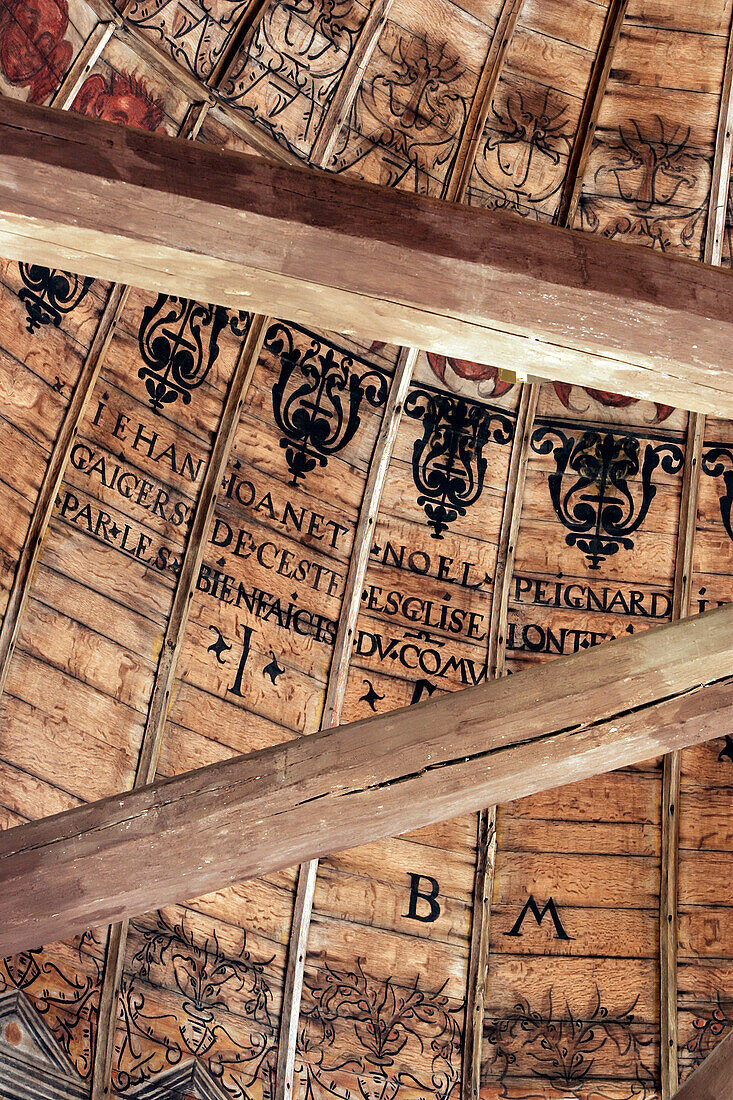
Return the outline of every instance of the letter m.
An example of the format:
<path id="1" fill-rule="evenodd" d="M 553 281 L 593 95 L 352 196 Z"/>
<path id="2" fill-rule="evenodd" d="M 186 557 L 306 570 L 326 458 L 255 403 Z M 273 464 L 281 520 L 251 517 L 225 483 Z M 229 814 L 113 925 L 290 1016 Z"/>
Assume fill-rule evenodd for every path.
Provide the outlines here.
<path id="1" fill-rule="evenodd" d="M 527 902 L 511 930 L 504 935 L 518 937 L 522 935 L 521 927 L 528 913 L 532 914 L 538 926 L 542 923 L 545 915 L 549 913 L 555 928 L 557 938 L 568 941 L 572 938 L 565 931 L 560 919 L 554 900 L 551 896 L 541 911 L 538 906 L 533 895 L 530 894 Z"/>

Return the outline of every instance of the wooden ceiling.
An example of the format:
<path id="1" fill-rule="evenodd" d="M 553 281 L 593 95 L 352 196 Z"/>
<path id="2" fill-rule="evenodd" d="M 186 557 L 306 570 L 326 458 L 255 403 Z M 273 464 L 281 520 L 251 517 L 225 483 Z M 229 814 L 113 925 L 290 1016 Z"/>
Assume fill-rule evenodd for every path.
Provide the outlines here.
<path id="1" fill-rule="evenodd" d="M 326 330 L 300 318 L 201 303 L 51 269 L 39 257 L 0 264 L 0 692 L 0 808 L 7 829 L 184 772 L 512 673 L 733 600 L 733 424 L 725 404 L 684 402 L 669 388 L 618 396 L 599 364 L 547 383 L 522 377 L 554 374 L 537 348 L 511 362 L 487 341 L 485 355 L 395 347 L 392 328 Z M 714 740 L 659 757 L 675 740 L 653 740 L 652 759 L 475 813 L 259 876 L 106 928 L 111 918 L 65 942 L 38 946 L 11 929 L 24 948 L 0 964 L 0 1096 L 244 1100 L 470 1100 L 667 1100 L 733 1025 L 733 910 L 731 903 L 733 732 L 722 722 Z M 731 0 L 464 0 L 376 0 L 371 8 L 357 0 L 134 0 L 118 11 L 102 0 L 0 0 L 0 89 L 4 95 L 233 151 L 513 215 L 527 240 L 553 240 L 551 226 L 574 228 L 672 257 L 731 267 Z M 155 890 L 155 869 L 126 865 L 124 891 L 146 907 Z M 90 887 L 71 878 L 45 881 L 49 912 Z M 659 256 L 642 254 L 627 276 L 652 299 Z M 532 707 L 519 680 L 502 686 L 519 732 Z M 196 849 L 194 825 L 171 831 L 184 868 Z M 327 251 L 297 257 L 323 286 Z M 701 367 L 723 381 L 732 364 L 724 348 Z M 721 277 L 700 268 L 689 271 L 693 287 Z M 295 834 L 293 851 L 323 851 Z M 339 202 L 338 180 L 324 180 L 323 190 Z M 641 315 L 637 343 L 653 342 Z M 6 913 L 23 908 L 9 887 Z"/>

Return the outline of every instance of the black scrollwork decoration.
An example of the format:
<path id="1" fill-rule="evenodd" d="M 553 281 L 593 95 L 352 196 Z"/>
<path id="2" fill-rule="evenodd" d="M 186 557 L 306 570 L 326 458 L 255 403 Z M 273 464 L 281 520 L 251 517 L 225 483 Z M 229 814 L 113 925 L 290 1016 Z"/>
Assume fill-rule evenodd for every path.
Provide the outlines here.
<path id="1" fill-rule="evenodd" d="M 651 1041 L 635 1014 L 638 999 L 622 1010 L 604 1005 L 600 990 L 596 987 L 595 995 L 589 1003 L 578 1004 L 574 1012 L 564 997 L 564 1010 L 556 1008 L 552 987 L 548 990 L 544 1004 L 532 1003 L 523 997 L 503 1017 L 486 1019 L 484 1029 L 486 1052 L 481 1079 L 492 1085 L 499 1081 L 504 1085 L 511 1074 L 550 1086 L 565 1095 L 588 1095 L 587 1080 L 595 1065 L 597 1053 L 605 1048 L 614 1052 L 614 1063 L 625 1077 L 637 1085 L 628 1093 L 641 1099 L 654 1095 L 655 1074 L 652 1066 Z M 536 1087 L 529 1090 L 535 1097 L 538 1091 Z M 507 1094 L 502 1087 L 501 1096 Z"/>
<path id="2" fill-rule="evenodd" d="M 68 314 L 79 305 L 88 292 L 94 280 L 90 277 L 85 277 L 45 267 L 20 263 L 19 268 L 20 277 L 24 285 L 18 294 L 19 299 L 24 302 L 27 316 L 26 323 L 27 331 L 32 334 L 42 326 L 51 324 L 59 328 L 62 317 Z"/>
<path id="3" fill-rule="evenodd" d="M 731 522 L 731 511 L 733 503 L 733 446 L 718 445 L 711 447 L 702 453 L 702 470 L 711 477 L 717 478 L 722 475 L 725 492 L 719 498 L 719 504 L 721 516 L 726 532 L 731 540 L 733 540 L 733 526 Z"/>
<path id="4" fill-rule="evenodd" d="M 653 473 L 659 465 L 669 475 L 679 473 L 683 463 L 683 449 L 671 442 L 640 441 L 636 436 L 608 431 L 586 430 L 578 438 L 553 425 L 540 425 L 531 436 L 531 450 L 540 455 L 553 454 L 556 470 L 547 478 L 554 511 L 568 532 L 565 543 L 584 551 L 591 569 L 598 570 L 605 558 L 617 554 L 620 548 L 632 549 L 634 544 L 631 536 L 642 526 L 657 491 L 652 482 Z"/>
<path id="5" fill-rule="evenodd" d="M 231 314 L 225 307 L 200 303 L 184 298 L 159 294 L 154 304 L 145 307 L 138 335 L 139 351 L 146 366 L 139 369 L 138 376 L 144 380 L 153 411 L 159 414 L 165 404 L 171 404 L 180 397 L 185 405 L 191 402 L 191 392 L 204 382 L 219 354 L 218 338 L 227 324 L 236 336 L 245 337 L 250 317 L 244 310 Z"/>
<path id="6" fill-rule="evenodd" d="M 376 410 L 384 405 L 388 391 L 388 375 L 380 368 L 363 363 L 363 371 L 351 356 L 308 332 L 309 343 L 307 347 L 298 346 L 292 329 L 275 322 L 266 333 L 265 346 L 280 362 L 280 374 L 272 390 L 273 408 L 276 423 L 284 434 L 280 441 L 292 479 L 289 484 L 294 486 L 318 465 L 325 468 L 329 457 L 339 452 L 353 439 L 361 421 L 359 413 L 363 400 Z"/>
<path id="7" fill-rule="evenodd" d="M 435 539 L 441 539 L 449 524 L 453 522 L 478 500 L 483 489 L 487 463 L 482 451 L 489 440 L 503 445 L 511 441 L 513 423 L 507 415 L 486 405 L 427 387 L 412 387 L 404 406 L 406 415 L 422 422 L 423 435 L 415 441 L 412 456 L 413 479 L 419 493 L 418 502 L 423 507 Z"/>

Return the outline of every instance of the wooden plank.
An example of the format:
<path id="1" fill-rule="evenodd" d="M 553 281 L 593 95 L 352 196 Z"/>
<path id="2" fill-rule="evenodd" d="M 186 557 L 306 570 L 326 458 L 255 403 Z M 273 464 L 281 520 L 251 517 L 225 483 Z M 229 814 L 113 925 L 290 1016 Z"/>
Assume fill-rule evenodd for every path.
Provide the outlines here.
<path id="1" fill-rule="evenodd" d="M 402 349 L 392 382 L 368 474 L 350 558 L 325 700 L 322 728 L 332 728 L 340 722 L 356 625 L 382 493 L 406 398 L 418 353 L 416 349 Z M 300 867 L 292 922 L 280 1025 L 275 1100 L 289 1100 L 293 1093 L 297 1036 L 308 938 L 318 866 L 316 859 Z"/>
<path id="2" fill-rule="evenodd" d="M 659 931 L 660 949 L 660 1047 L 662 1100 L 670 1100 L 678 1085 L 677 974 L 678 933 L 677 908 L 679 853 L 679 816 L 680 766 L 679 751 L 665 756 L 663 765 L 662 800 L 661 865 Z"/>
<path id="3" fill-rule="evenodd" d="M 675 1095 L 673 1100 L 731 1100 L 733 1096 L 733 1032 L 724 1039 L 708 1057 L 693 1073 Z"/>
<path id="4" fill-rule="evenodd" d="M 95 384 L 127 294 L 127 287 L 114 287 L 111 291 L 68 407 L 46 470 L 23 547 L 16 568 L 5 614 L 0 629 L 0 695 L 4 689 L 10 663 L 28 598 L 34 572 L 39 561 L 44 539 L 63 477 L 69 455 Z"/>
<path id="5" fill-rule="evenodd" d="M 504 675 L 506 666 L 506 638 L 508 606 L 514 567 L 516 545 L 521 515 L 530 442 L 539 395 L 539 388 L 537 384 L 530 383 L 523 386 L 518 413 L 509 471 L 492 597 L 491 621 L 488 651 L 488 663 L 489 675 L 493 677 Z"/>
<path id="6" fill-rule="evenodd" d="M 477 210 L 262 161 L 7 100 L 3 101 L 0 130 L 0 248 L 13 258 L 49 263 L 166 292 L 279 315 L 346 332 L 480 360 L 491 346 L 493 364 L 512 370 L 520 360 L 531 373 L 722 414 L 733 414 L 733 373 L 726 366 L 733 329 L 733 273 L 692 264 L 649 250 L 521 220 L 501 212 Z"/>
<path id="7" fill-rule="evenodd" d="M 0 954 L 11 954 L 37 943 L 57 941 L 81 930 L 318 857 L 634 763 L 717 736 L 722 723 L 733 718 L 733 682 L 729 672 L 733 649 L 733 607 L 722 607 L 698 617 L 663 626 L 502 679 L 230 760 L 10 830 L 0 837 Z"/>

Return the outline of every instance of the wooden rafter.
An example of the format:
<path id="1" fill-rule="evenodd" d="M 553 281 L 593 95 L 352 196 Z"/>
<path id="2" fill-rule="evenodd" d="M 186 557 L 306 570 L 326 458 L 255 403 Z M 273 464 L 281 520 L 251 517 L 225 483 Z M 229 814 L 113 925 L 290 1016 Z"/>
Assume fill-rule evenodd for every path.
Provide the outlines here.
<path id="1" fill-rule="evenodd" d="M 674 752 L 664 756 L 662 780 L 660 878 L 659 948 L 660 980 L 660 1049 L 662 1100 L 670 1100 L 677 1087 L 678 1076 L 677 997 L 677 910 L 678 886 L 680 753 Z M 681 495 L 672 610 L 672 621 L 679 621 L 689 614 L 693 554 L 697 525 L 697 501 L 705 416 L 693 413 L 689 416 Z"/>
<path id="2" fill-rule="evenodd" d="M 733 607 L 725 607 L 475 687 L 229 760 L 6 831 L 0 837 L 0 955 L 15 953 L 33 944 L 58 941 L 80 931 L 341 850 L 405 832 L 481 808 L 580 780 L 716 737 L 722 723 L 733 720 Z"/>
<path id="3" fill-rule="evenodd" d="M 462 1100 L 479 1100 L 485 998 L 488 975 L 492 891 L 496 862 L 496 806 L 483 810 L 479 819 L 477 839 L 477 862 L 474 891 L 467 991 L 462 1086 Z M 539 384 L 532 382 L 523 384 L 510 462 L 494 579 L 488 645 L 487 669 L 490 678 L 506 675 L 506 638 L 509 598 L 523 501 L 530 442 L 539 396 Z M 565 229 L 573 224 L 614 53 L 629 0 L 612 0 L 607 13 L 566 173 L 556 222 Z"/>
<path id="4" fill-rule="evenodd" d="M 220 420 L 188 539 L 181 570 L 177 579 L 172 606 L 151 693 L 134 783 L 138 787 L 154 780 L 166 724 L 169 703 L 176 676 L 178 660 L 188 620 L 194 587 L 203 557 L 206 533 L 212 517 L 219 485 L 230 451 L 244 398 L 256 366 L 269 319 L 260 314 L 250 317 L 249 333 L 240 353 Z M 109 927 L 99 1006 L 97 1034 L 93 1058 L 90 1100 L 102 1100 L 110 1091 L 118 1001 L 128 934 L 128 921 L 124 920 Z M 209 87 L 215 92 L 226 78 L 244 40 L 264 11 L 265 3 L 258 1 L 247 8 L 209 80 Z M 190 104 L 178 136 L 195 142 L 212 104 L 210 99 Z M 65 105 L 70 106 L 71 100 L 66 96 Z"/>
<path id="5" fill-rule="evenodd" d="M 354 538 L 337 630 L 325 701 L 322 728 L 332 728 L 340 722 L 356 625 L 382 493 L 417 355 L 415 349 L 402 349 L 391 386 L 367 479 Z M 280 1025 L 275 1100 L 288 1100 L 292 1096 L 297 1035 L 307 946 L 318 864 L 316 859 L 299 868 L 283 995 L 283 1009 Z"/>
<path id="6" fill-rule="evenodd" d="M 28 262 L 45 262 L 170 293 L 278 315 L 365 336 L 481 360 L 490 351 L 493 364 L 510 369 L 522 360 L 531 373 L 724 414 L 733 412 L 733 374 L 725 365 L 733 332 L 732 273 L 588 235 L 524 221 L 505 214 L 472 209 L 284 166 L 15 102 L 4 101 L 0 121 L 0 250 Z"/>
<path id="7" fill-rule="evenodd" d="M 680 753 L 674 752 L 664 757 L 662 774 L 659 955 L 660 973 L 660 1043 L 662 1100 L 670 1100 L 678 1086 L 677 969 L 678 945 L 679 829 Z M 697 527 L 697 506 L 700 464 L 704 437 L 705 415 L 692 412 L 688 423 L 686 453 L 681 498 L 672 613 L 673 621 L 689 615 L 694 550 Z M 731 161 L 733 146 L 733 21 L 730 29 L 718 118 L 704 250 L 704 262 L 716 266 L 720 264 L 731 173 Z"/>

